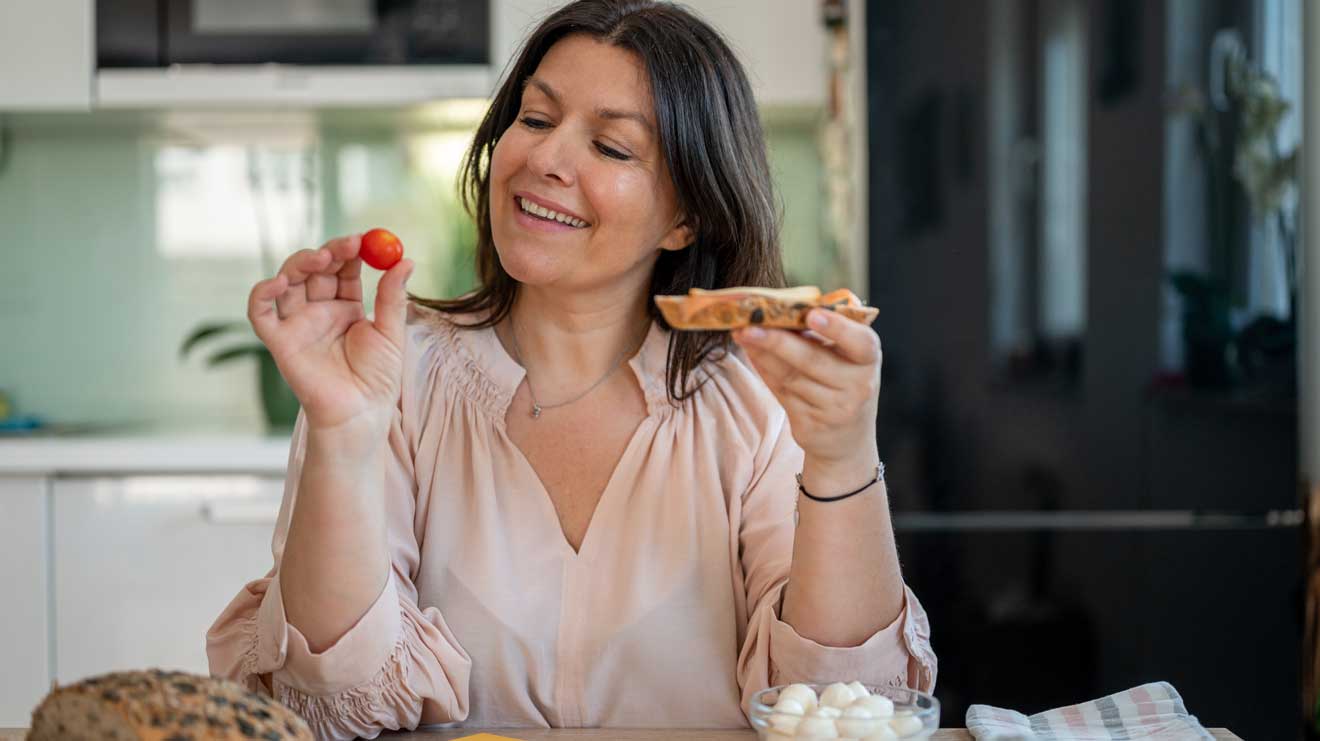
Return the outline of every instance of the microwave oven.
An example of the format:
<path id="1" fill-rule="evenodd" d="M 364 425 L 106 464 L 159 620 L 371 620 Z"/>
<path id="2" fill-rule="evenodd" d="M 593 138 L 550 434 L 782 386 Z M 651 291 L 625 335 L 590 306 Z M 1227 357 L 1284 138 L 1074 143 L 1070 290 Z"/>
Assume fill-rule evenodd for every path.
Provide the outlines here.
<path id="1" fill-rule="evenodd" d="M 316 66 L 490 64 L 491 0 L 96 0 L 96 47 L 99 68 L 145 68 L 200 64 L 225 65 L 283 64 Z"/>

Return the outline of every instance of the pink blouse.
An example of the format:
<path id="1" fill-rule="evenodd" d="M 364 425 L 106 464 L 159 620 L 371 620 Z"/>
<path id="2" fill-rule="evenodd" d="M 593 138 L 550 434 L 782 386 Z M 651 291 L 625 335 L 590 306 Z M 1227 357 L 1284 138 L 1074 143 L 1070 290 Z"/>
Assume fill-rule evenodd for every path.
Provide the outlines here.
<path id="1" fill-rule="evenodd" d="M 776 613 L 790 571 L 796 474 L 804 456 L 790 435 L 785 412 L 738 352 L 709 363 L 711 381 L 679 409 L 669 405 L 664 389 L 667 332 L 654 324 L 638 354 L 628 361 L 647 399 L 647 416 L 633 435 L 603 493 L 578 553 L 567 543 L 551 501 L 532 467 L 505 431 L 505 412 L 525 372 L 504 350 L 493 330 L 461 330 L 440 313 L 414 306 L 409 311 L 404 383 L 388 442 L 393 454 L 387 469 L 388 540 L 393 568 L 378 599 L 334 645 L 318 654 L 286 619 L 280 589 L 280 564 L 304 456 L 305 430 L 301 418 L 294 432 L 284 498 L 272 545 L 274 566 L 266 577 L 247 583 L 206 635 L 210 671 L 266 693 L 259 675 L 269 674 L 275 697 L 305 717 L 319 738 L 375 737 L 383 730 L 462 721 L 475 726 L 747 727 L 743 703 L 757 690 L 783 682 L 844 680 L 932 688 L 937 674 L 926 615 L 910 589 L 901 616 L 857 647 L 829 647 L 800 636 Z"/>

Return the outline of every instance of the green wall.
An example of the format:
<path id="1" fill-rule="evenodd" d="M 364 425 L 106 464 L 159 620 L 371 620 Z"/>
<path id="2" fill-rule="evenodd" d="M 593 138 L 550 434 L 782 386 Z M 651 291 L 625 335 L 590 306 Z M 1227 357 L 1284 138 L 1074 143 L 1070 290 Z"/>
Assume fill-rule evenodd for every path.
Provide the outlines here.
<path id="1" fill-rule="evenodd" d="M 215 430 L 262 430 L 254 361 L 245 360 L 215 368 L 205 367 L 206 350 L 228 346 L 221 341 L 181 360 L 180 341 L 202 321 L 244 318 L 248 289 L 264 275 L 260 235 L 266 234 L 266 265 L 275 264 L 295 248 L 319 245 L 326 236 L 385 224 L 400 234 L 419 267 L 409 287 L 421 295 L 453 295 L 471 280 L 463 245 L 472 235 L 453 198 L 453 173 L 480 106 L 468 102 L 437 114 L 294 113 L 22 115 L 2 119 L 9 135 L 0 162 L 0 386 L 22 411 L 57 422 Z M 784 207 L 785 262 L 791 277 L 815 283 L 823 265 L 821 177 L 814 116 L 808 111 L 766 116 L 772 166 Z M 245 163 L 258 162 L 256 191 Z"/>

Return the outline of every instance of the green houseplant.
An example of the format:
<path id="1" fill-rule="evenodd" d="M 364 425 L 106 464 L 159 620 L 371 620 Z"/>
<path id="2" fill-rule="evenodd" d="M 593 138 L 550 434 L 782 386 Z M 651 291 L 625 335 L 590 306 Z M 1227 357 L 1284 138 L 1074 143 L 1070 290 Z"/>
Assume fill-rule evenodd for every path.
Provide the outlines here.
<path id="1" fill-rule="evenodd" d="M 292 429 L 299 409 L 299 402 L 283 378 L 269 350 L 256 338 L 246 321 L 215 321 L 203 323 L 186 337 L 180 348 L 180 358 L 186 358 L 194 348 L 201 344 L 237 335 L 241 337 L 236 343 L 216 350 L 207 358 L 207 365 L 213 367 L 253 356 L 258 360 L 257 371 L 263 411 L 268 424 L 272 430 Z"/>
<path id="2" fill-rule="evenodd" d="M 1192 386 L 1225 388 L 1245 382 L 1268 383 L 1287 391 L 1295 375 L 1297 234 L 1294 205 L 1288 198 L 1296 189 L 1298 148 L 1280 149 L 1277 133 L 1293 105 L 1283 97 L 1276 80 L 1251 61 L 1237 32 L 1222 30 L 1213 40 L 1209 92 L 1186 88 L 1177 98 L 1176 110 L 1194 115 L 1208 176 L 1209 266 L 1205 271 L 1175 270 L 1166 277 L 1182 300 L 1182 330 L 1187 376 Z M 1233 310 L 1245 308 L 1245 282 L 1248 218 L 1255 224 L 1272 223 L 1276 226 L 1288 297 L 1287 316 L 1258 315 L 1239 328 L 1231 319 Z"/>

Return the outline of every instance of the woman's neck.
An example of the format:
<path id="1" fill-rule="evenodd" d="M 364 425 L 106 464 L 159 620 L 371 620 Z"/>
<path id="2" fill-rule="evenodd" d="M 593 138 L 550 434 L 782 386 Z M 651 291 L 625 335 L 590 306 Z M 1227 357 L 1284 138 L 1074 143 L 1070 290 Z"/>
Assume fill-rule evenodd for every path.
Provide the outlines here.
<path id="1" fill-rule="evenodd" d="M 603 376 L 620 363 L 620 358 L 637 350 L 650 327 L 645 294 L 633 299 L 610 296 L 557 295 L 553 292 L 523 285 L 508 318 L 504 321 L 505 345 L 514 345 L 516 358 L 533 378 L 536 390 L 549 398 L 556 388 L 571 392 Z"/>

